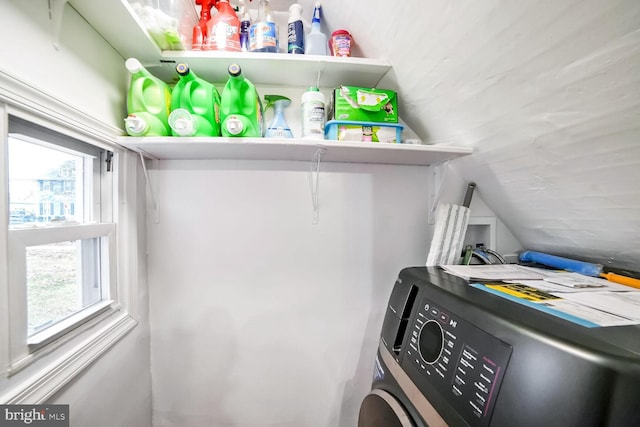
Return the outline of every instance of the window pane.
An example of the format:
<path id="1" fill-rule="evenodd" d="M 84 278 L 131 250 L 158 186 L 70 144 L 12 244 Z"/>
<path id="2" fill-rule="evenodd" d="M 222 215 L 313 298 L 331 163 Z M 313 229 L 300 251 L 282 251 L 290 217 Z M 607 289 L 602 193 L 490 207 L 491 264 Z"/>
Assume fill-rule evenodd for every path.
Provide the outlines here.
<path id="1" fill-rule="evenodd" d="M 69 242 L 65 242 L 27 247 L 26 255 L 27 271 L 28 331 L 30 336 L 64 319 L 93 304 L 102 300 L 100 270 L 100 238 Z"/>
<path id="2" fill-rule="evenodd" d="M 35 143 L 13 136 L 9 136 L 9 172 L 10 226 L 28 225 L 71 221 L 82 223 L 88 220 L 84 215 L 83 179 L 85 175 L 84 167 L 87 157 L 86 155 Z"/>

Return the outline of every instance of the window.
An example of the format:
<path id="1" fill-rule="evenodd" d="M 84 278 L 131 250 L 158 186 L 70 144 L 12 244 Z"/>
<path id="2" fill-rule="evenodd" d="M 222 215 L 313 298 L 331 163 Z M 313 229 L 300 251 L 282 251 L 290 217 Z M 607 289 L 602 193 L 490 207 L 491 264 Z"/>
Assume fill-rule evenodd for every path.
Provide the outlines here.
<path id="1" fill-rule="evenodd" d="M 9 116 L 7 145 L 8 173 L 8 203 L 10 215 L 8 223 L 9 261 L 9 288 L 13 303 L 10 308 L 12 321 L 11 334 L 14 342 L 12 359 L 20 360 L 61 337 L 112 307 L 116 290 L 115 225 L 112 217 L 114 174 L 104 166 L 108 151 L 96 146 L 14 116 Z"/>
<path id="2" fill-rule="evenodd" d="M 137 325 L 139 301 L 137 290 L 139 283 L 145 283 L 137 261 L 143 258 L 144 230 L 136 225 L 144 210 L 144 184 L 139 177 L 138 156 L 116 145 L 113 139 L 122 132 L 118 128 L 97 119 L 5 73 L 0 72 L 0 404 L 44 403 L 113 346 Z"/>

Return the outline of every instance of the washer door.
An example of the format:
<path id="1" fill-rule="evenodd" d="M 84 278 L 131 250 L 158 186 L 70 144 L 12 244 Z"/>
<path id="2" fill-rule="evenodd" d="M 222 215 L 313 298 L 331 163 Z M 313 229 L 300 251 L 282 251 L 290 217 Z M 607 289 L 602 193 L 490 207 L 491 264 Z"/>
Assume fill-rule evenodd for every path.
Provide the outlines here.
<path id="1" fill-rule="evenodd" d="M 367 395 L 361 404 L 358 421 L 358 427 L 415 427 L 405 410 L 398 400 L 389 393 L 383 390 L 376 389 Z"/>

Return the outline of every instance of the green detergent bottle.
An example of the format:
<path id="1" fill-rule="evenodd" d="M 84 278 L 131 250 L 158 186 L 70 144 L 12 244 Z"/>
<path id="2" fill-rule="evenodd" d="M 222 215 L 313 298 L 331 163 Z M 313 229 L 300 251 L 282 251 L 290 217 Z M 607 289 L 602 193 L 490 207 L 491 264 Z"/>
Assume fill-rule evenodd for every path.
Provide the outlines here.
<path id="1" fill-rule="evenodd" d="M 168 85 L 147 71 L 136 58 L 129 58 L 124 64 L 132 76 L 127 95 L 127 110 L 128 116 L 125 120 L 125 131 L 132 136 L 165 136 L 169 135 L 168 117 L 170 112 L 171 94 Z"/>
<path id="2" fill-rule="evenodd" d="M 231 64 L 228 69 L 229 77 L 221 96 L 221 104 L 222 136 L 231 137 L 261 137 L 264 133 L 264 125 L 262 104 L 260 98 L 254 85 L 242 75 L 240 66 L 237 64 Z"/>
<path id="3" fill-rule="evenodd" d="M 180 63 L 175 67 L 180 79 L 172 91 L 171 104 L 171 113 L 168 120 L 173 136 L 220 136 L 220 95 L 214 85 L 200 78 L 184 63 Z"/>

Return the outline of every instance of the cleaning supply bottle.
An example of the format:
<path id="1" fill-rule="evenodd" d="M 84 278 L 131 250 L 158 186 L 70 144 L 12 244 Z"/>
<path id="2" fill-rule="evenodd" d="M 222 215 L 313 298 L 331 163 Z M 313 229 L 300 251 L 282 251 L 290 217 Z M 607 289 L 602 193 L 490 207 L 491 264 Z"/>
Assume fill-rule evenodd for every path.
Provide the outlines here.
<path id="1" fill-rule="evenodd" d="M 238 64 L 231 64 L 228 69 L 229 78 L 223 90 L 221 98 L 221 112 L 222 136 L 231 137 L 261 137 L 263 134 L 264 123 L 262 106 L 260 98 L 255 87 L 249 80 L 244 77 Z"/>
<path id="2" fill-rule="evenodd" d="M 220 116 L 219 112 L 220 102 L 220 96 L 214 85 L 200 78 L 184 63 L 180 63 L 175 67 L 180 79 L 174 87 L 172 92 L 171 111 L 168 121 L 174 136 L 220 136 Z"/>
<path id="3" fill-rule="evenodd" d="M 217 0 L 216 7 L 218 13 L 210 19 L 208 30 L 208 39 L 207 50 L 232 51 L 240 51 L 240 22 L 234 10 L 230 5 L 228 0 Z"/>
<path id="4" fill-rule="evenodd" d="M 165 136 L 169 135 L 168 119 L 171 101 L 171 93 L 167 84 L 153 75 L 141 65 L 137 59 L 129 58 L 125 63 L 126 68 L 131 74 L 131 79 L 127 94 L 127 110 L 128 116 L 125 120 L 125 131 L 132 136 Z"/>
<path id="5" fill-rule="evenodd" d="M 269 0 L 259 0 L 258 21 L 250 26 L 249 32 L 250 48 L 250 52 L 268 52 L 277 53 L 279 49 L 278 30 L 277 24 L 274 22 L 269 5 Z"/>
<path id="6" fill-rule="evenodd" d="M 250 15 L 245 0 L 239 0 L 239 8 L 240 30 L 240 41 L 241 49 L 244 53 L 249 51 L 249 29 L 251 25 Z"/>
<path id="7" fill-rule="evenodd" d="M 325 115 L 325 97 L 319 90 L 317 87 L 310 87 L 302 96 L 302 137 L 305 139 L 324 139 Z"/>
<path id="8" fill-rule="evenodd" d="M 266 127 L 265 138 L 293 138 L 293 134 L 285 119 L 284 110 L 291 105 L 291 100 L 286 97 L 278 95 L 265 95 L 265 110 L 266 112 L 272 105 L 274 109 L 274 116 L 272 122 Z"/>
<path id="9" fill-rule="evenodd" d="M 320 18 L 321 14 L 321 1 L 316 1 L 315 3 L 312 21 L 311 30 L 307 35 L 306 40 L 306 47 L 305 54 L 322 55 L 327 55 L 327 38 L 325 34 L 321 32 L 321 22 Z"/>
<path id="10" fill-rule="evenodd" d="M 302 13 L 302 5 L 295 3 L 289 7 L 289 15 L 287 37 L 288 35 L 288 47 L 287 52 L 290 54 L 305 54 L 304 39 L 305 38 L 303 23 L 301 15 Z"/>
<path id="11" fill-rule="evenodd" d="M 211 10 L 216 0 L 195 0 L 196 4 L 201 6 L 200 21 L 193 27 L 192 50 L 206 50 L 208 39 L 208 24 L 211 17 Z"/>

